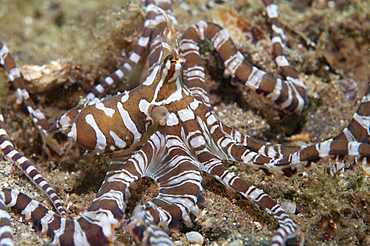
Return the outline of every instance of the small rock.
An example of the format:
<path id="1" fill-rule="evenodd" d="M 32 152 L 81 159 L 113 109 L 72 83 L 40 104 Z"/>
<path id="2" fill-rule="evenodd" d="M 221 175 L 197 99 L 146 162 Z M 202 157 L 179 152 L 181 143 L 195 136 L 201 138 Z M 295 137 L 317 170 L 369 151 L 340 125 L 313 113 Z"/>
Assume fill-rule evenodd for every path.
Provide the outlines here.
<path id="1" fill-rule="evenodd" d="M 186 238 L 190 241 L 188 242 L 194 243 L 200 245 L 202 245 L 204 240 L 203 236 L 198 232 L 192 231 L 194 232 L 190 232 L 186 234 Z"/>

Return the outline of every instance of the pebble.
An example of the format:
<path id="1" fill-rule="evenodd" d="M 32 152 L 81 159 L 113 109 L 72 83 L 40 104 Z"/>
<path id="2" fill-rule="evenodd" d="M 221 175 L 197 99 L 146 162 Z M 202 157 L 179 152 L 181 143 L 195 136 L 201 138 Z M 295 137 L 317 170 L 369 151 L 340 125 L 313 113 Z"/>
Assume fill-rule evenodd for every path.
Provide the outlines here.
<path id="1" fill-rule="evenodd" d="M 295 214 L 296 210 L 297 207 L 295 203 L 287 202 L 281 202 L 280 204 L 282 208 L 283 208 L 285 212 L 289 212 L 290 213 Z"/>
<path id="2" fill-rule="evenodd" d="M 188 242 L 194 243 L 200 245 L 202 245 L 204 240 L 203 236 L 198 232 L 192 231 L 194 232 L 190 232 L 186 234 L 186 238 L 190 241 Z"/>

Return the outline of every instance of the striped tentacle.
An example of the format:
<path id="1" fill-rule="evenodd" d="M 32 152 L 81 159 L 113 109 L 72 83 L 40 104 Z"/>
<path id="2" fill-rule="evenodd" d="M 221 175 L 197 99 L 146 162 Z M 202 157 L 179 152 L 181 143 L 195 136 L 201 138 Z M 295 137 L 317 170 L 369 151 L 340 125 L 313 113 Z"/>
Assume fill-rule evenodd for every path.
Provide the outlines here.
<path id="1" fill-rule="evenodd" d="M 245 181 L 226 169 L 222 164 L 221 160 L 212 154 L 205 148 L 201 151 L 198 147 L 197 152 L 199 153 L 198 158 L 202 165 L 202 167 L 205 171 L 213 176 L 223 184 L 241 194 L 245 198 L 257 204 L 275 218 L 279 224 L 279 229 L 274 234 L 271 246 L 284 246 L 287 239 L 295 237 L 297 232 L 297 226 L 294 222 L 284 210 L 270 197 L 262 190 Z"/>
<path id="2" fill-rule="evenodd" d="M 100 97 L 115 83 L 129 73 L 132 69 L 139 61 L 147 49 L 150 41 L 151 36 L 153 32 L 153 23 L 155 23 L 156 9 L 152 6 L 154 5 L 154 1 L 147 0 L 145 3 L 146 7 L 146 17 L 142 33 L 127 62 L 126 62 L 117 70 L 107 77 L 90 92 L 85 98 L 90 101 Z"/>
<path id="3" fill-rule="evenodd" d="M 283 158 L 294 160 L 294 159 L 308 160 L 308 157 L 301 157 L 304 156 L 311 156 L 311 160 L 315 162 L 319 159 L 330 162 L 331 166 L 331 170 L 334 174 L 339 170 L 343 169 L 347 165 L 351 166 L 360 161 L 365 165 L 369 155 L 368 148 L 368 141 L 370 129 L 370 85 L 369 87 L 364 95 L 358 108 L 349 124 L 339 135 L 325 142 L 310 146 L 293 147 L 285 146 L 277 146 L 280 151 L 284 153 Z M 301 148 L 301 150 L 297 150 L 293 152 L 288 153 L 296 148 Z M 269 156 L 277 159 L 282 157 L 277 157 Z M 281 162 L 285 162 L 282 159 Z M 309 165 L 309 163 L 304 165 Z"/>
<path id="4" fill-rule="evenodd" d="M 200 37 L 196 29 L 194 28 L 189 28 L 183 35 L 181 39 L 179 47 L 180 55 L 186 59 L 186 63 L 184 64 L 182 78 L 183 78 L 183 82 L 189 89 L 194 97 L 209 107 L 211 107 L 209 100 L 205 78 L 205 74 L 203 65 L 200 57 L 198 44 L 205 37 Z"/>
<path id="5" fill-rule="evenodd" d="M 200 147 L 204 144 L 206 144 L 209 150 L 220 158 L 226 160 L 239 161 L 243 162 L 244 160 L 250 166 L 251 166 L 256 170 L 261 169 L 267 172 L 266 168 L 262 168 L 264 163 L 269 163 L 275 159 L 265 155 L 266 154 L 260 154 L 256 152 L 245 146 L 244 147 L 245 143 L 239 143 L 228 133 L 223 129 L 230 130 L 230 128 L 223 128 L 226 126 L 220 122 L 212 112 L 207 110 L 207 108 L 203 105 L 199 105 L 197 109 L 195 114 L 199 116 L 198 121 L 201 131 L 206 138 L 202 137 L 198 137 L 198 140 L 194 142 L 191 146 L 196 149 Z M 257 142 L 251 142 L 252 146 L 259 145 Z M 194 143 L 196 143 L 200 146 L 195 146 Z M 232 133 L 239 133 L 237 132 L 229 132 Z M 238 137 L 242 137 L 239 134 Z"/>
<path id="6" fill-rule="evenodd" d="M 166 26 L 163 16 L 157 14 L 157 6 L 164 10 L 170 16 L 172 21 L 177 23 L 176 19 L 171 9 L 171 1 L 145 0 L 146 11 L 146 15 L 143 32 L 139 39 L 130 56 L 128 61 L 123 64 L 120 68 L 107 77 L 89 93 L 85 98 L 90 101 L 100 97 L 109 89 L 111 85 L 115 83 L 122 78 L 132 70 L 132 67 L 136 65 L 148 47 L 149 42 L 152 50 L 153 42 L 152 42 L 154 36 L 154 40 L 161 38 L 160 37 L 161 31 Z M 154 56 L 153 60 L 157 61 L 159 56 Z M 158 64 L 150 65 L 150 67 L 153 67 Z M 154 62 L 150 63 L 153 64 Z"/>
<path id="7" fill-rule="evenodd" d="M 209 145 L 212 145 L 214 150 L 218 153 L 219 156 L 223 156 L 225 159 L 234 158 L 229 154 L 224 153 L 223 149 L 219 146 L 222 141 L 221 138 L 227 141 L 231 141 L 236 144 L 241 146 L 245 149 L 253 153 L 266 157 L 263 161 L 268 161 L 274 159 L 280 159 L 285 157 L 300 150 L 304 147 L 294 146 L 286 146 L 276 145 L 270 146 L 263 144 L 259 141 L 255 140 L 249 136 L 245 135 L 221 122 L 214 113 L 213 111 L 209 111 L 204 105 L 200 105 L 196 110 L 195 114 L 198 115 L 199 119 L 198 121 L 204 133 L 204 135 L 209 136 Z M 216 140 L 216 143 L 213 141 Z"/>
<path id="8" fill-rule="evenodd" d="M 276 159 L 283 158 L 289 155 L 301 150 L 303 148 L 300 146 L 286 146 L 278 144 L 274 145 L 269 145 L 261 143 L 261 141 L 256 140 L 251 137 L 240 132 L 226 125 L 218 120 L 217 124 L 220 128 L 221 132 L 232 139 L 237 143 L 242 145 L 248 149 L 259 154 L 272 158 Z"/>
<path id="9" fill-rule="evenodd" d="M 283 41 L 286 37 L 282 28 L 280 22 L 278 18 L 278 7 L 273 0 L 262 0 L 266 7 L 266 11 L 271 23 L 272 35 L 273 53 L 275 57 L 275 61 L 278 66 L 288 81 L 292 83 L 303 99 L 307 100 L 306 87 L 303 81 L 300 80 L 296 73 L 291 67 L 283 52 Z"/>
<path id="10" fill-rule="evenodd" d="M 356 141 L 362 143 L 368 143 L 370 132 L 370 84 L 357 110 L 353 116 L 349 124 L 340 134 L 333 138 L 333 140 Z"/>
<path id="11" fill-rule="evenodd" d="M 176 135 L 172 135 L 171 131 L 179 131 L 178 126 L 167 127 L 167 130 L 160 130 L 152 135 L 148 143 L 143 148 L 142 157 L 142 163 L 137 164 L 144 175 L 153 178 L 159 185 L 160 190 L 158 196 L 151 201 L 136 209 L 133 215 L 127 223 L 126 228 L 135 239 L 143 245 L 159 245 L 163 243 L 168 245 L 172 245 L 167 236 L 163 238 L 163 230 L 168 233 L 171 231 L 177 231 L 180 223 L 182 222 L 189 226 L 193 225 L 190 218 L 190 212 L 199 216 L 198 202 L 203 202 L 204 198 L 200 194 L 202 189 L 201 184 L 201 178 L 196 160 L 190 156 L 181 140 Z M 159 131 L 167 131 L 166 137 Z"/>
<path id="12" fill-rule="evenodd" d="M 109 216 L 102 216 L 97 220 L 93 220 L 86 216 L 82 216 L 74 220 L 68 220 L 59 216 L 45 207 L 24 194 L 18 191 L 7 188 L 2 188 L 0 191 L 0 195 L 4 198 L 3 200 L 6 206 L 16 210 L 23 215 L 26 221 L 32 221 L 36 229 L 45 235 L 52 239 L 52 245 L 69 246 L 86 245 L 103 246 L 110 245 L 114 238 L 114 232 L 110 226 L 109 222 L 111 222 L 114 218 L 106 218 Z M 102 223 L 105 227 L 101 226 Z"/>
<path id="13" fill-rule="evenodd" d="M 258 164 L 264 166 L 261 169 L 268 174 L 272 173 L 279 178 L 283 175 L 290 177 L 298 173 L 302 172 L 303 168 L 309 168 L 312 162 L 316 163 L 321 162 L 327 162 L 331 163 L 330 172 L 335 173 L 348 165 L 353 166 L 359 163 L 364 167 L 370 163 L 370 145 L 356 142 L 337 140 L 331 139 L 320 143 L 308 146 L 302 146 L 300 151 L 288 155 L 284 158 L 278 159 L 274 159 L 267 163 L 268 162 Z M 243 162 L 249 166 L 250 164 L 246 163 L 252 160 L 247 160 Z M 253 166 L 257 164 L 253 159 Z"/>
<path id="14" fill-rule="evenodd" d="M 347 127 L 339 134 L 332 140 L 355 141 L 361 143 L 369 143 L 370 125 L 370 85 L 362 99 L 358 108 Z M 331 172 L 334 173 L 338 172 L 338 170 L 345 170 L 342 168 L 349 168 L 357 162 L 351 162 L 351 160 L 347 160 L 347 162 L 343 162 L 343 157 L 339 155 L 339 157 L 331 159 L 332 165 Z"/>
<path id="15" fill-rule="evenodd" d="M 225 133 L 218 122 L 217 119 L 211 112 L 205 113 L 205 118 L 203 121 L 205 125 L 201 127 L 206 133 L 210 135 L 214 142 L 213 147 L 214 151 L 220 156 L 225 154 L 227 159 L 240 161 L 246 165 L 250 166 L 257 170 L 261 169 L 267 174 L 273 173 L 277 178 L 281 178 L 284 175 L 289 177 L 303 171 L 303 169 L 310 166 L 312 162 L 317 162 L 321 160 L 326 161 L 331 157 L 343 156 L 347 156 L 349 159 L 357 161 L 357 157 L 361 156 L 360 160 L 366 160 L 362 157 L 370 157 L 370 145 L 364 144 L 357 142 L 340 141 L 328 140 L 328 141 L 309 146 L 281 148 L 280 152 L 275 151 L 271 148 L 267 151 L 267 155 L 261 149 L 257 152 L 250 149 L 235 141 L 230 135 Z M 297 151 L 293 153 L 289 153 L 289 151 L 294 151 L 297 147 Z"/>
<path id="16" fill-rule="evenodd" d="M 13 145 L 10 141 L 4 126 L 4 119 L 0 108 L 0 151 L 3 157 L 12 163 L 27 176 L 27 178 L 39 188 L 42 192 L 46 194 L 46 195 L 60 215 L 64 217 L 66 214 L 62 205 L 59 198 L 54 190 L 41 175 L 35 167 L 31 163 L 28 159 L 15 149 Z"/>
<path id="17" fill-rule="evenodd" d="M 110 242 L 114 237 L 114 228 L 117 228 L 124 219 L 125 211 L 127 200 L 130 196 L 129 186 L 137 186 L 133 183 L 139 180 L 143 175 L 143 169 L 145 165 L 146 156 L 150 154 L 152 140 L 149 140 L 143 147 L 126 161 L 117 161 L 111 162 L 105 178 L 102 185 L 88 210 L 82 216 L 89 219 L 93 223 L 99 225 L 104 233 L 105 237 L 109 238 Z"/>
<path id="18" fill-rule="evenodd" d="M 276 159 L 272 158 L 268 161 L 263 160 L 253 152 L 245 151 L 239 145 L 238 147 L 230 145 L 226 146 L 231 152 L 235 151 L 232 155 L 237 159 L 241 159 L 246 165 L 250 165 L 255 168 L 264 170 L 267 174 L 272 173 L 279 178 L 283 175 L 290 177 L 298 173 L 302 172 L 304 168 L 309 168 L 312 162 L 316 163 L 320 161 L 326 162 L 330 160 L 329 158 L 335 159 L 337 161 L 343 162 L 343 157 L 347 157 L 349 162 L 353 162 L 363 161 L 368 162 L 370 157 L 370 145 L 366 144 L 362 144 L 357 142 L 339 141 L 328 140 L 320 143 L 308 146 L 302 146 L 301 150 L 280 159 Z"/>
<path id="19" fill-rule="evenodd" d="M 9 52 L 8 48 L 5 44 L 0 41 L 0 66 L 3 67 L 8 74 L 8 77 L 15 91 L 16 100 L 16 104 L 20 106 L 24 105 L 31 117 L 36 126 L 41 130 L 39 131 L 45 132 L 49 130 L 50 126 L 47 122 L 45 117 L 43 113 L 38 109 L 30 97 L 28 92 L 24 86 L 23 80 L 12 56 Z"/>
<path id="20" fill-rule="evenodd" d="M 43 149 L 47 155 L 51 159 L 60 159 L 49 146 L 45 144 L 47 136 L 47 132 L 51 126 L 47 121 L 45 116 L 35 104 L 30 97 L 28 92 L 24 86 L 23 80 L 12 56 L 9 52 L 7 46 L 0 41 L 0 66 L 4 68 L 7 73 L 12 86 L 15 91 L 16 103 L 17 105 L 25 108 L 26 109 L 35 125 L 38 129 L 43 140 Z"/>
<path id="21" fill-rule="evenodd" d="M 277 79 L 266 73 L 251 65 L 236 48 L 227 31 L 216 24 L 201 21 L 191 27 L 189 27 L 194 29 L 200 39 L 208 39 L 213 43 L 215 48 L 219 53 L 224 62 L 225 68 L 224 75 L 235 77 L 243 84 L 256 91 L 257 94 L 261 95 L 274 106 L 283 110 L 290 112 L 301 112 L 306 102 L 306 94 L 304 89 L 302 93 L 296 88 L 296 84 L 289 80 L 285 80 Z M 303 88 L 304 88 L 304 85 L 299 85 Z"/>
<path id="22" fill-rule="evenodd" d="M 3 196 L 6 206 L 15 209 L 25 216 L 25 220 L 31 220 L 37 226 L 37 230 L 46 235 L 52 239 L 52 245 L 78 246 L 83 245 L 92 245 L 96 246 L 111 245 L 115 238 L 114 233 L 114 229 L 118 227 L 124 218 L 124 211 L 127 200 L 130 196 L 128 188 L 132 183 L 140 178 L 141 174 L 137 172 L 137 165 L 142 159 L 141 153 L 139 152 L 125 163 L 119 162 L 111 163 L 104 181 L 96 197 L 89 208 L 79 218 L 72 220 L 67 220 L 59 216 L 25 195 L 14 190 L 3 188 L 0 196 Z"/>
<path id="23" fill-rule="evenodd" d="M 4 203 L 4 197 L 0 195 L 0 245 L 3 246 L 12 246 L 14 245 L 14 241 L 12 229 L 10 220 L 10 216 L 7 211 L 6 205 Z"/>

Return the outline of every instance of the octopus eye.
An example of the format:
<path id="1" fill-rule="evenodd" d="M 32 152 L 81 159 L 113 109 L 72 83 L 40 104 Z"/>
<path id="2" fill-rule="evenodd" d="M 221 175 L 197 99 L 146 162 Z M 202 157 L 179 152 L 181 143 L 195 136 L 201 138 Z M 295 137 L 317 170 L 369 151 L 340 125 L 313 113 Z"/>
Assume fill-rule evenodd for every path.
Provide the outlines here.
<path id="1" fill-rule="evenodd" d="M 158 123 L 163 126 L 166 124 L 166 121 L 169 115 L 169 113 L 166 107 L 162 106 L 158 106 L 160 107 L 154 107 L 152 111 L 152 115 L 154 122 Z"/>

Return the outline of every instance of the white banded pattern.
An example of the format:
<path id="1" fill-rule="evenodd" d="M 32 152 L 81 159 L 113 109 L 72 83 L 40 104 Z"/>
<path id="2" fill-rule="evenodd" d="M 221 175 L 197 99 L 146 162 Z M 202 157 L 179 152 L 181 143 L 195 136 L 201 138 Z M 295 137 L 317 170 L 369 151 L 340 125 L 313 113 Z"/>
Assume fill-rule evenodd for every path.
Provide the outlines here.
<path id="1" fill-rule="evenodd" d="M 251 65 L 236 48 L 227 31 L 216 24 L 200 21 L 187 30 L 184 34 L 180 44 L 180 53 L 188 61 L 184 68 L 184 82 L 195 94 L 193 95 L 206 103 L 209 101 L 208 96 L 202 91 L 206 91 L 206 87 L 203 73 L 197 68 L 202 67 L 198 48 L 196 44 L 207 39 L 211 41 L 223 60 L 225 68 L 224 73 L 225 77 L 231 77 L 250 88 L 263 97 L 275 107 L 287 111 L 300 113 L 303 109 L 307 102 L 307 96 L 304 83 L 300 81 L 297 75 L 291 68 L 285 57 L 281 56 L 277 57 L 276 61 L 279 67 L 282 67 L 286 80 L 277 79 Z M 197 72 L 191 74 L 193 70 Z M 277 49 L 274 45 L 274 51 Z"/>

